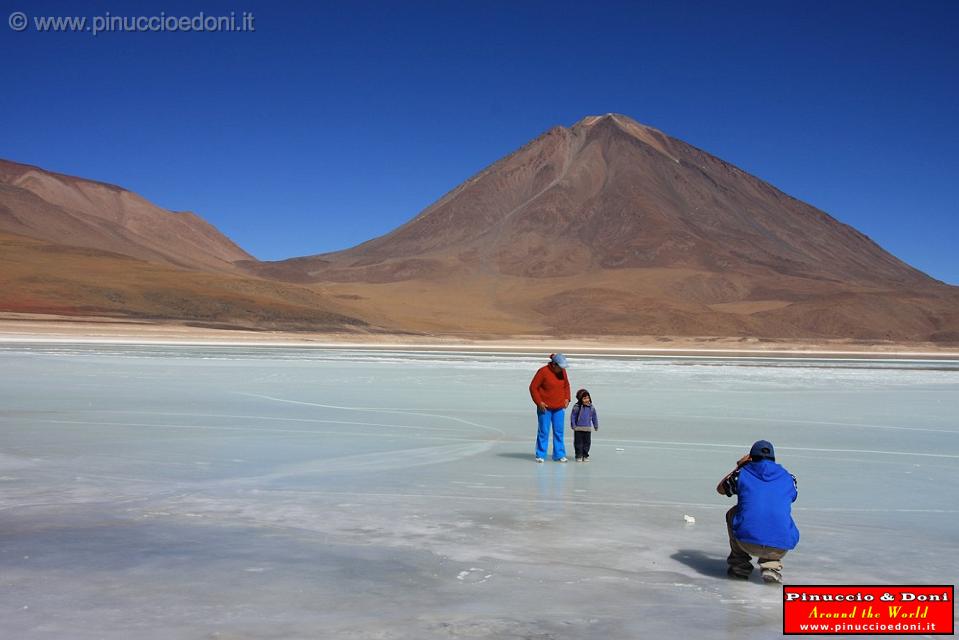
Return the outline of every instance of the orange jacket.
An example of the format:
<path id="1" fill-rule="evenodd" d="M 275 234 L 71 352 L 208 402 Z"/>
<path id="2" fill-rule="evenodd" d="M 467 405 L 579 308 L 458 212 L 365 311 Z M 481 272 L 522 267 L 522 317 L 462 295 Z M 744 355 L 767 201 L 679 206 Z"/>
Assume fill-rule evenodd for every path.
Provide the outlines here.
<path id="1" fill-rule="evenodd" d="M 565 370 L 561 371 L 558 375 L 551 370 L 549 364 L 539 369 L 534 376 L 529 387 L 531 398 L 537 406 L 541 403 L 545 404 L 547 408 L 552 410 L 564 408 L 569 402 L 571 397 L 569 380 Z"/>

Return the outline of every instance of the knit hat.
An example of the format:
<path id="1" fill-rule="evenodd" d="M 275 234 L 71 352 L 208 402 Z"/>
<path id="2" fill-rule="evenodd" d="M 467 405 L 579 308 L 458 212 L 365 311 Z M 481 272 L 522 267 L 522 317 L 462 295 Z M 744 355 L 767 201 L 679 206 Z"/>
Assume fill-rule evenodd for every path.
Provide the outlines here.
<path id="1" fill-rule="evenodd" d="M 752 446 L 750 452 L 750 456 L 754 458 L 763 458 L 773 460 L 775 460 L 775 455 L 773 445 L 769 441 L 763 440 L 758 440 Z"/>
<path id="2" fill-rule="evenodd" d="M 568 364 L 567 359 L 565 355 L 561 353 L 557 354 L 550 354 L 550 361 L 558 366 L 562 369 L 566 369 Z"/>
<path id="3" fill-rule="evenodd" d="M 578 390 L 575 395 L 577 402 L 581 403 L 584 396 L 591 396 L 587 389 L 583 388 Z"/>

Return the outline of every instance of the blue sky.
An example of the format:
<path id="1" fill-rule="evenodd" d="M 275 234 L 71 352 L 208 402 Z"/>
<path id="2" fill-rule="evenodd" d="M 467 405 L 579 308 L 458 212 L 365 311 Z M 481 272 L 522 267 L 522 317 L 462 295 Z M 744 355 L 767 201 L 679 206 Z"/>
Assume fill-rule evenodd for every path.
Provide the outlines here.
<path id="1" fill-rule="evenodd" d="M 862 231 L 897 256 L 937 278 L 959 285 L 959 45 L 959 2 L 497 2 L 166 2 L 110 3 L 1 0 L 0 49 L 5 90 L 0 97 L 0 157 L 124 186 L 169 209 L 196 211 L 260 259 L 277 259 L 343 249 L 396 228 L 463 180 L 555 125 L 570 125 L 588 114 L 621 112 L 727 160 Z M 255 33 L 37 33 L 33 25 L 18 33 L 7 25 L 11 11 L 35 16 L 195 16 L 201 9 L 208 15 L 253 12 Z"/>

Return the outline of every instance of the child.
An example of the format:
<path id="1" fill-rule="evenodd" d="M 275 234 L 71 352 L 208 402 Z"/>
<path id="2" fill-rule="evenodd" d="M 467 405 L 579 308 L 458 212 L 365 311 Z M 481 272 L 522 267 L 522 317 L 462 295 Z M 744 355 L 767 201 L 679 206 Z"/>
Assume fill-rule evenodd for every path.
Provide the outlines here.
<path id="1" fill-rule="evenodd" d="M 598 416 L 596 410 L 593 406 L 589 392 L 585 389 L 579 389 L 576 394 L 576 403 L 571 412 L 571 427 L 574 432 L 574 443 L 576 462 L 588 462 L 592 431 L 598 430 Z"/>

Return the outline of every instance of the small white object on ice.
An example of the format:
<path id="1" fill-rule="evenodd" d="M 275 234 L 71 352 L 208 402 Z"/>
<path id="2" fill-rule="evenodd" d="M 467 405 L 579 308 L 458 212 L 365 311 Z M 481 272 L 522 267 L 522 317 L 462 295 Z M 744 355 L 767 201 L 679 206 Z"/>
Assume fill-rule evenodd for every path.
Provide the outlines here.
<path id="1" fill-rule="evenodd" d="M 625 449 L 620 447 L 616 447 L 618 448 L 614 449 L 618 452 L 622 452 L 626 450 Z"/>
<path id="2" fill-rule="evenodd" d="M 684 519 L 687 524 L 694 524 L 695 522 L 695 517 L 688 515 L 684 514 Z"/>

